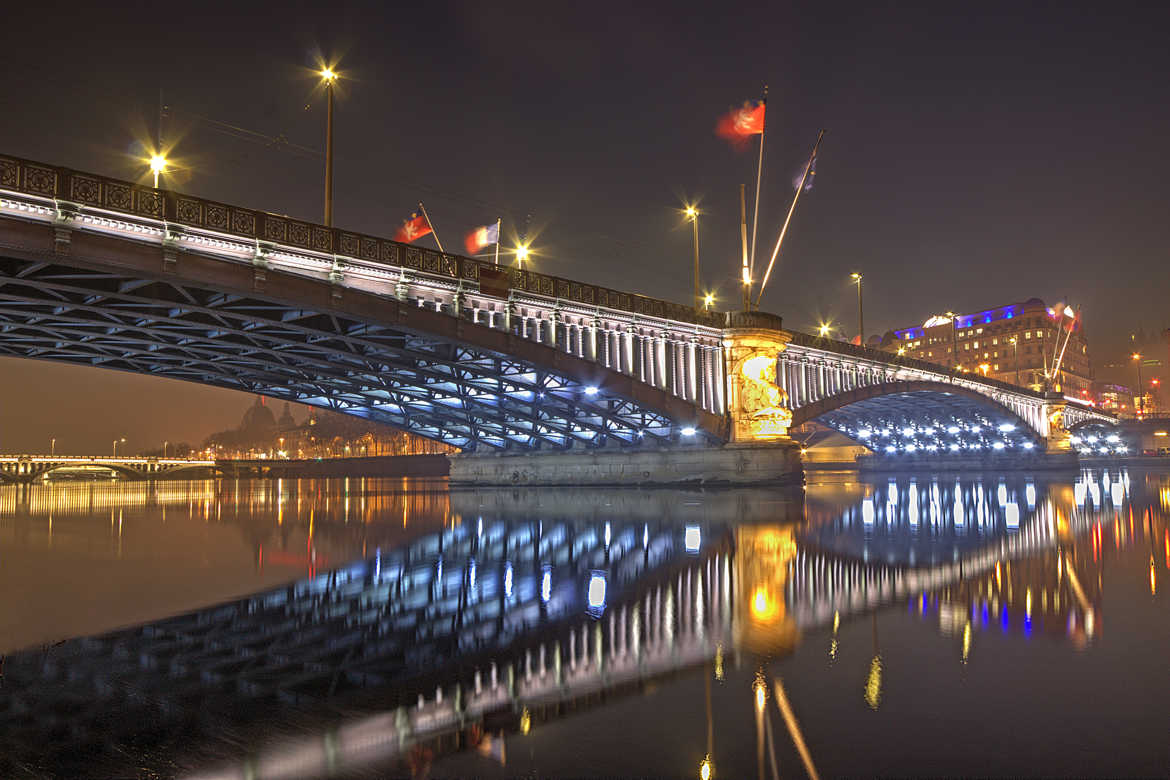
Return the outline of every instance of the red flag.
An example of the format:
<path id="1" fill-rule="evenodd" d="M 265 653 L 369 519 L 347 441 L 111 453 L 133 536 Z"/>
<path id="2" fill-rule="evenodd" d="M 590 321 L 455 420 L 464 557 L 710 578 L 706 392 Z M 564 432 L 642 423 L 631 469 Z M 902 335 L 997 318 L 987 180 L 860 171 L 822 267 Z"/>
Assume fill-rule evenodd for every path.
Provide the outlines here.
<path id="1" fill-rule="evenodd" d="M 751 135 L 762 134 L 764 130 L 766 105 L 765 101 L 746 101 L 742 107 L 731 111 L 719 119 L 715 130 L 718 135 L 738 146 L 744 144 Z"/>
<path id="2" fill-rule="evenodd" d="M 430 233 L 433 232 L 428 220 L 425 215 L 420 212 L 416 211 L 407 219 L 399 229 L 395 236 L 395 240 L 404 243 L 409 243 Z"/>

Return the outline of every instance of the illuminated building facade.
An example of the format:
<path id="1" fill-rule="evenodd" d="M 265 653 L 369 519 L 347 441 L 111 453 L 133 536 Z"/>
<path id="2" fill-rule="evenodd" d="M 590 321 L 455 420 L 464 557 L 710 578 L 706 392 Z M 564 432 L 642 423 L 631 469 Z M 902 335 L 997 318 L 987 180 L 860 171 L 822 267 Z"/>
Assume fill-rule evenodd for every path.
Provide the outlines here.
<path id="1" fill-rule="evenodd" d="M 1050 367 L 1055 361 L 1054 354 L 1064 346 L 1064 336 L 1072 320 L 1037 297 L 1026 301 L 966 314 L 932 316 L 921 325 L 889 331 L 882 339 L 881 348 L 903 356 L 936 363 L 943 366 L 979 373 L 998 380 L 1036 389 L 1043 386 L 1046 362 Z M 1065 348 L 1058 376 L 1054 378 L 1054 387 L 1067 395 L 1082 398 L 1090 397 L 1093 374 L 1083 322 L 1078 321 Z"/>

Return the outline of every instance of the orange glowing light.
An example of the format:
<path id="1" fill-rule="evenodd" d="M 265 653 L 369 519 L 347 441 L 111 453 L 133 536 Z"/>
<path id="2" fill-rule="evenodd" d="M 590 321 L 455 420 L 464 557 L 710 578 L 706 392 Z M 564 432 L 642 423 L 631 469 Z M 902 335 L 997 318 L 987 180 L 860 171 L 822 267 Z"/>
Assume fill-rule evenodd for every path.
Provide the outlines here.
<path id="1" fill-rule="evenodd" d="M 760 586 L 754 590 L 751 601 L 751 609 L 753 617 L 761 621 L 768 621 L 773 620 L 777 617 L 779 610 L 779 606 L 764 587 Z"/>

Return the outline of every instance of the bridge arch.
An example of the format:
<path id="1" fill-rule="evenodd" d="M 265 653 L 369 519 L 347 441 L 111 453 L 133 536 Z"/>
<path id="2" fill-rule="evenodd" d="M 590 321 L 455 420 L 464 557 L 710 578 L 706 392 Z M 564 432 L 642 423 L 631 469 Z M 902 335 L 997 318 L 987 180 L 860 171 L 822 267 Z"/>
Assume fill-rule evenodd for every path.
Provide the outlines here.
<path id="1" fill-rule="evenodd" d="M 331 282 L 269 271 L 263 290 L 256 290 L 251 266 L 216 262 L 211 269 L 180 253 L 190 266 L 183 279 L 131 254 L 125 265 L 111 265 L 82 255 L 82 235 L 74 237 L 71 257 L 44 257 L 41 252 L 7 250 L 0 260 L 0 324 L 5 325 L 0 354 L 145 373 L 262 394 L 355 415 L 468 450 L 639 446 L 645 441 L 726 441 L 726 419 L 668 391 L 660 377 L 654 384 L 545 343 L 421 305 L 423 301 L 405 301 L 345 288 L 343 306 Z"/>
<path id="2" fill-rule="evenodd" d="M 987 395 L 959 385 L 923 380 L 912 380 L 870 384 L 812 402 L 793 410 L 793 426 L 815 421 L 833 429 L 875 452 L 928 452 L 951 453 L 987 450 L 1030 450 L 1043 448 L 1044 437 L 1020 415 Z"/>

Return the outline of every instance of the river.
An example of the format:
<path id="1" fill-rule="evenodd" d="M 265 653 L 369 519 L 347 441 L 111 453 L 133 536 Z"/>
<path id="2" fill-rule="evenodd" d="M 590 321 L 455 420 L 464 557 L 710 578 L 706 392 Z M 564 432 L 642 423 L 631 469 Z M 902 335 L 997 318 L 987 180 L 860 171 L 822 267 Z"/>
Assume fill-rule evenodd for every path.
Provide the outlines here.
<path id="1" fill-rule="evenodd" d="M 516 599 L 538 601 L 546 570 L 551 592 L 610 575 L 611 604 L 578 598 L 546 594 L 536 633 L 571 618 L 619 625 L 649 586 L 666 581 L 668 638 L 675 659 L 697 648 L 694 659 L 583 698 L 524 710 L 522 718 L 494 725 L 476 750 L 449 742 L 348 767 L 346 776 L 373 777 L 414 772 L 418 776 L 699 776 L 704 760 L 719 778 L 791 776 L 814 766 L 820 775 L 1164 775 L 1170 772 L 1170 672 L 1170 529 L 1170 470 L 1094 468 L 1074 475 L 908 473 L 864 478 L 853 472 L 811 472 L 805 490 L 449 490 L 442 481 L 372 479 L 163 482 L 83 482 L 0 487 L 0 647 L 14 659 L 49 652 L 62 640 L 151 621 L 321 575 L 363 559 L 389 562 L 397 550 L 427 550 L 428 539 L 482 538 L 533 526 L 548 538 L 569 528 L 568 560 L 538 551 L 527 570 L 506 542 L 498 560 L 472 553 L 468 594 L 501 592 L 505 568 L 511 601 L 514 559 Z M 195 736 L 216 745 L 205 749 L 176 743 L 94 754 L 93 772 L 154 776 L 240 777 L 245 754 L 290 755 L 289 738 L 316 745 L 318 724 L 302 719 L 297 726 Z M 64 758 L 32 750 L 15 767 L 33 777 L 80 771 Z M 724 544 L 704 565 L 691 563 L 699 545 Z M 442 687 L 443 664 L 460 664 L 458 653 L 433 662 Z M 3 722 L 25 726 L 10 706 Z M 450 548 L 446 565 L 467 567 Z M 442 544 L 434 557 L 442 579 Z M 33 698 L 48 689 L 29 684 Z M 626 560 L 639 564 L 620 576 Z"/>

